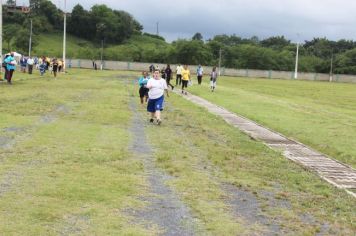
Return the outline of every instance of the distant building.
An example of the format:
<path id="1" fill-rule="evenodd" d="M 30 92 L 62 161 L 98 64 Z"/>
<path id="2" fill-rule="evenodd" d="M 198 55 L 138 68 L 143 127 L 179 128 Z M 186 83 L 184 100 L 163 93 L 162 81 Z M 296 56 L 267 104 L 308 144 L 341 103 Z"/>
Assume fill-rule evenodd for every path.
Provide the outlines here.
<path id="1" fill-rule="evenodd" d="M 30 7 L 26 6 L 18 6 L 16 3 L 16 1 L 14 1 L 11 3 L 6 4 L 6 11 L 10 13 L 14 13 L 18 12 L 20 13 L 27 14 L 31 12 Z"/>

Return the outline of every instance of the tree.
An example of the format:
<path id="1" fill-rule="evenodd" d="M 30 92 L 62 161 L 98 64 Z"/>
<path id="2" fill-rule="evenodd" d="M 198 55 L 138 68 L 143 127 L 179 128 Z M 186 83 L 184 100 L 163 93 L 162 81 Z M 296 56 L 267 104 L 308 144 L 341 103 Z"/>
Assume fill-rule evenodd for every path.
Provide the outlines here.
<path id="1" fill-rule="evenodd" d="M 11 43 L 15 37 L 16 36 L 16 32 L 21 28 L 21 26 L 16 24 L 8 24 L 4 26 L 3 31 L 3 39 L 7 44 L 7 49 L 8 51 L 12 51 Z"/>
<path id="2" fill-rule="evenodd" d="M 199 33 L 199 32 L 195 34 L 192 38 L 192 40 L 194 40 L 203 41 L 203 37 L 201 33 Z"/>
<path id="3" fill-rule="evenodd" d="M 280 50 L 287 46 L 291 44 L 290 40 L 287 40 L 283 37 L 285 36 L 275 36 L 277 37 L 272 37 L 265 39 L 260 42 L 263 47 L 266 47 L 278 50 Z"/>

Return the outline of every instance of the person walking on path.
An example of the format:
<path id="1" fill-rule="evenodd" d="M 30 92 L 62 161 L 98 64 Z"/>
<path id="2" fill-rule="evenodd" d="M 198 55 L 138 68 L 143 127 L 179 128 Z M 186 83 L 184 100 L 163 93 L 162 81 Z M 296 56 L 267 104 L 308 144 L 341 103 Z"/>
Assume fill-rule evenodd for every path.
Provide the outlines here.
<path id="1" fill-rule="evenodd" d="M 216 84 L 218 76 L 218 74 L 216 70 L 216 67 L 214 67 L 211 73 L 211 74 L 210 82 L 211 92 L 215 92 L 214 91 L 216 87 Z"/>
<path id="2" fill-rule="evenodd" d="M 146 86 L 149 90 L 149 98 L 147 107 L 147 111 L 151 113 L 151 116 L 150 123 L 153 123 L 155 118 L 158 125 L 160 125 L 162 121 L 161 118 L 161 111 L 163 111 L 164 105 L 164 91 L 166 91 L 167 98 L 168 97 L 169 97 L 167 84 L 165 80 L 161 78 L 159 70 L 155 70 L 153 77 L 147 82 L 147 86 Z"/>
<path id="3" fill-rule="evenodd" d="M 17 63 L 14 57 L 14 53 L 12 51 L 11 55 L 6 58 L 5 61 L 7 68 L 7 72 L 6 79 L 8 84 L 12 84 L 12 80 L 13 74 L 16 68 Z"/>
<path id="4" fill-rule="evenodd" d="M 203 72 L 204 72 L 203 68 L 200 64 L 197 69 L 197 76 L 198 84 L 201 85 L 203 76 Z"/>
<path id="5" fill-rule="evenodd" d="M 171 86 L 172 90 L 174 90 L 174 86 L 170 83 L 172 76 L 172 71 L 169 64 L 167 64 L 167 66 L 165 70 L 165 73 L 167 86 Z"/>
<path id="6" fill-rule="evenodd" d="M 138 83 L 140 88 L 139 89 L 140 101 L 143 106 L 144 102 L 146 102 L 147 104 L 148 99 L 148 95 L 149 89 L 146 87 L 149 80 L 149 77 L 147 72 L 146 71 L 142 72 L 142 77 L 140 78 L 139 79 Z"/>
<path id="7" fill-rule="evenodd" d="M 181 73 L 182 73 L 182 94 L 188 95 L 187 94 L 187 92 L 185 90 L 188 86 L 189 81 L 191 80 L 190 71 L 191 70 L 189 70 L 187 65 L 185 65 Z"/>
<path id="8" fill-rule="evenodd" d="M 35 62 L 33 58 L 31 57 L 29 57 L 27 61 L 28 69 L 28 73 L 31 74 L 32 74 L 33 70 L 33 67 Z"/>
<path id="9" fill-rule="evenodd" d="M 176 86 L 179 85 L 181 85 L 182 81 L 182 71 L 184 68 L 179 64 L 176 69 Z"/>

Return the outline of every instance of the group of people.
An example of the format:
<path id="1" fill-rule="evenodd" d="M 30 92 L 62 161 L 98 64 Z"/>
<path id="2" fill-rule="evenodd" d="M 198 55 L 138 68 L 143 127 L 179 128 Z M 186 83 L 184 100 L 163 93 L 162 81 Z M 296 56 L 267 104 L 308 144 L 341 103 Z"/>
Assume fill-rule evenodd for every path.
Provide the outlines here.
<path id="1" fill-rule="evenodd" d="M 170 65 L 168 63 L 167 66 L 162 68 L 162 70 L 159 69 L 158 66 L 151 65 L 149 68 L 152 78 L 148 72 L 144 71 L 138 81 L 139 89 L 140 101 L 142 105 L 147 103 L 147 111 L 151 113 L 150 122 L 154 124 L 155 118 L 157 124 L 160 125 L 162 121 L 161 118 L 161 111 L 163 111 L 164 105 L 164 92 L 169 98 L 168 87 L 169 85 L 173 91 L 175 86 L 170 83 L 172 78 L 173 72 Z M 191 74 L 187 64 L 183 66 L 178 65 L 176 69 L 176 86 L 181 86 L 181 93 L 187 95 L 187 89 L 189 84 L 192 85 Z M 218 72 L 215 66 L 210 74 L 210 86 L 211 92 L 214 92 L 215 90 L 218 77 Z M 204 74 L 203 67 L 199 65 L 196 72 L 198 83 L 201 86 Z"/>
<path id="2" fill-rule="evenodd" d="M 59 59 L 55 58 L 51 58 L 44 56 L 37 58 L 39 57 L 33 57 L 35 58 L 30 57 L 26 57 L 22 56 L 20 60 L 21 70 L 22 72 L 26 73 L 26 69 L 28 69 L 28 73 L 31 75 L 34 67 L 39 70 L 39 71 L 42 77 L 46 72 L 46 71 L 50 71 L 54 76 L 55 77 L 57 77 L 57 73 L 62 71 L 63 69 L 63 61 Z"/>
<path id="3" fill-rule="evenodd" d="M 28 72 L 29 74 L 33 73 L 34 68 L 39 70 L 41 77 L 48 71 L 52 73 L 56 79 L 57 73 L 62 71 L 64 65 L 63 61 L 56 58 L 51 58 L 43 56 L 44 57 L 34 57 L 28 56 L 30 57 L 22 56 L 20 57 L 19 61 L 16 60 L 14 52 L 11 53 L 6 54 L 3 61 L 2 66 L 5 72 L 4 75 L 4 79 L 9 83 L 7 84 L 12 84 L 12 80 L 13 74 L 16 69 L 16 66 L 19 65 L 20 67 L 20 71 L 24 73 Z"/>

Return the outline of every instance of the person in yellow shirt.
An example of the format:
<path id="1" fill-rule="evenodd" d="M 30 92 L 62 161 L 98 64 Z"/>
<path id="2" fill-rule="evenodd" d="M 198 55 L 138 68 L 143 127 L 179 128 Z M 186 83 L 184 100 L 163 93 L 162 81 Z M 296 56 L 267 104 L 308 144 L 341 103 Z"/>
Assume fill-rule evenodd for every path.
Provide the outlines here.
<path id="1" fill-rule="evenodd" d="M 63 63 L 62 60 L 58 60 L 58 72 L 61 72 L 63 67 Z"/>
<path id="2" fill-rule="evenodd" d="M 187 92 L 185 90 L 188 86 L 189 81 L 191 80 L 190 71 L 191 70 L 189 70 L 187 65 L 185 65 L 184 68 L 181 73 L 182 73 L 182 94 L 188 95 L 187 94 Z"/>

